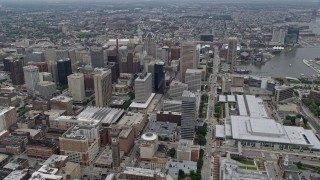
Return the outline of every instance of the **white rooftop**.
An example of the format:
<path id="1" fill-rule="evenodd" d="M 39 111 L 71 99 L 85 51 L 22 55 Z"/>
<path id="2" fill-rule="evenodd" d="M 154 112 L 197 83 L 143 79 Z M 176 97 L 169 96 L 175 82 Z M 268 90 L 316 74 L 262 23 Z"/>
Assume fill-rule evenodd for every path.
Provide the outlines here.
<path id="1" fill-rule="evenodd" d="M 219 138 L 224 138 L 225 136 L 225 130 L 224 125 L 216 125 L 215 134 L 216 137 Z"/>
<path id="2" fill-rule="evenodd" d="M 227 102 L 226 97 L 225 95 L 219 95 L 219 97 L 218 101 L 221 102 Z"/>
<path id="3" fill-rule="evenodd" d="M 72 101 L 72 98 L 67 96 L 61 95 L 54 97 L 50 100 L 53 100 L 63 102 L 68 102 Z"/>
<path id="4" fill-rule="evenodd" d="M 15 170 L 13 171 L 7 176 L 2 180 L 17 180 L 24 179 L 27 173 L 26 171 L 20 170 Z"/>
<path id="5" fill-rule="evenodd" d="M 131 103 L 130 108 L 137 108 L 146 109 L 147 108 L 154 97 L 155 95 L 155 93 L 152 93 L 148 99 L 145 103 L 141 103 L 133 102 Z"/>
<path id="6" fill-rule="evenodd" d="M 236 100 L 235 95 L 227 95 L 227 101 L 230 102 L 236 102 Z"/>
<path id="7" fill-rule="evenodd" d="M 241 116 L 246 116 L 248 115 L 246 106 L 244 98 L 242 95 L 236 95 L 237 99 L 237 104 L 240 117 Z"/>
<path id="8" fill-rule="evenodd" d="M 110 124 L 114 123 L 121 117 L 124 112 L 124 110 L 123 109 L 111 108 L 107 107 L 103 108 L 97 107 L 89 106 L 78 115 L 77 118 L 81 119 L 85 119 L 89 121 L 99 121 L 102 123 Z"/>
<path id="9" fill-rule="evenodd" d="M 264 107 L 264 105 L 262 99 L 256 97 L 251 95 L 246 95 L 245 98 L 247 102 L 248 110 L 250 116 L 253 117 L 263 117 L 267 118 L 268 116 L 266 111 Z"/>
<path id="10" fill-rule="evenodd" d="M 254 118 L 246 116 L 231 116 L 232 138 L 238 140 L 248 140 L 264 142 L 271 142 L 276 143 L 291 144 L 307 146 L 316 149 L 320 149 L 320 143 L 312 131 L 304 130 L 304 127 L 284 126 L 272 119 L 262 118 Z"/>

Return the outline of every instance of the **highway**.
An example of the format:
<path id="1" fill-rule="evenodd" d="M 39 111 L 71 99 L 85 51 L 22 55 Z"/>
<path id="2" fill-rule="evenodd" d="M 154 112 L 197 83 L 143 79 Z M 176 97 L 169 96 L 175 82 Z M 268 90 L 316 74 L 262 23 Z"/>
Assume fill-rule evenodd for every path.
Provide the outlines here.
<path id="1" fill-rule="evenodd" d="M 213 178 L 212 174 L 213 168 L 213 160 L 212 155 L 214 151 L 213 144 L 214 146 L 214 131 L 216 122 L 213 115 L 214 107 L 214 102 L 216 94 L 216 85 L 215 87 L 218 72 L 219 70 L 220 59 L 218 55 L 219 54 L 218 49 L 217 45 L 214 49 L 213 69 L 212 74 L 211 73 L 208 81 L 210 86 L 210 90 L 207 111 L 207 116 L 206 120 L 205 120 L 208 126 L 208 131 L 206 136 L 207 144 L 205 145 L 204 152 L 204 158 L 203 160 L 204 162 L 201 174 L 202 176 L 202 180 L 212 180 Z"/>

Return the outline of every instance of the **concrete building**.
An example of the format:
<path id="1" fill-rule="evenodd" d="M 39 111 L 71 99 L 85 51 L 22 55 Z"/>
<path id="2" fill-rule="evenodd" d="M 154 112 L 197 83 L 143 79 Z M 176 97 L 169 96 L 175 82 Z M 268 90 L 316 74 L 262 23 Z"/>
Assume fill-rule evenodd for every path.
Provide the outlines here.
<path id="1" fill-rule="evenodd" d="M 156 134 L 149 132 L 147 133 L 146 133 L 141 136 L 142 142 L 140 144 L 140 158 L 143 159 L 147 159 L 145 160 L 151 159 L 154 155 L 158 148 L 158 136 Z"/>
<path id="2" fill-rule="evenodd" d="M 195 129 L 195 124 L 197 115 L 197 111 L 196 98 L 195 94 L 188 91 L 184 91 L 182 97 L 182 104 L 181 123 L 181 139 L 188 139 L 193 140 Z"/>
<path id="3" fill-rule="evenodd" d="M 97 155 L 99 150 L 99 144 L 100 140 L 99 131 L 98 127 L 89 125 L 81 126 L 83 125 L 78 125 L 71 128 L 67 131 L 59 138 L 60 154 L 62 155 L 66 155 L 68 156 L 70 161 L 74 162 L 79 163 L 82 165 L 90 165 L 94 162 L 93 161 Z"/>
<path id="4" fill-rule="evenodd" d="M 229 38 L 228 41 L 227 57 L 227 62 L 228 64 L 232 64 L 232 66 L 235 62 L 237 57 L 237 40 L 238 42 L 237 38 Z"/>
<path id="5" fill-rule="evenodd" d="M 95 68 L 104 68 L 106 65 L 104 55 L 103 49 L 98 47 L 91 47 L 90 50 L 91 59 L 91 63 L 94 69 Z"/>
<path id="6" fill-rule="evenodd" d="M 275 101 L 280 102 L 293 97 L 294 95 L 294 91 L 292 87 L 288 86 L 276 86 L 275 89 Z"/>
<path id="7" fill-rule="evenodd" d="M 0 93 L 0 106 L 16 106 L 18 103 L 17 93 Z"/>
<path id="8" fill-rule="evenodd" d="M 188 90 L 192 92 L 196 92 L 198 90 L 202 91 L 201 90 L 201 72 L 202 74 L 201 70 L 195 69 L 187 69 L 185 75 L 185 83 L 188 84 Z"/>
<path id="9" fill-rule="evenodd" d="M 164 141 L 169 140 L 173 142 L 175 142 L 177 138 L 177 125 L 176 123 L 164 122 L 151 122 L 151 124 L 149 126 L 149 131 L 152 132 L 156 133 L 158 136 L 159 140 L 163 140 Z"/>
<path id="10" fill-rule="evenodd" d="M 109 69 L 99 68 L 95 68 L 94 72 L 94 83 L 95 99 L 95 103 L 97 107 L 104 107 L 109 105 L 112 101 L 112 77 L 111 70 Z"/>
<path id="11" fill-rule="evenodd" d="M 73 99 L 67 96 L 60 95 L 55 97 L 54 97 L 51 99 L 50 100 L 51 109 L 64 110 L 66 111 L 65 115 L 73 115 Z"/>
<path id="12" fill-rule="evenodd" d="M 77 102 L 83 102 L 85 99 L 85 92 L 84 79 L 84 75 L 81 73 L 76 73 L 68 76 L 68 84 L 69 92 L 71 95 L 73 100 Z"/>
<path id="13" fill-rule="evenodd" d="M 110 168 L 112 168 L 114 163 L 113 164 L 113 159 L 112 148 L 110 146 L 106 146 L 102 153 L 99 156 L 95 161 L 94 164 L 95 167 L 104 168 L 112 169 Z M 120 160 L 122 159 L 124 155 L 122 151 L 120 151 Z"/>
<path id="14" fill-rule="evenodd" d="M 28 62 L 27 65 L 29 66 L 30 65 L 35 66 L 39 68 L 39 72 L 48 72 L 48 67 L 46 62 Z"/>
<path id="15" fill-rule="evenodd" d="M 120 166 L 121 161 L 120 156 L 119 138 L 119 135 L 117 131 L 119 130 L 115 129 L 111 129 L 111 141 L 112 155 L 113 167 L 114 169 L 118 169 Z"/>
<path id="16" fill-rule="evenodd" d="M 37 89 L 37 84 L 39 80 L 39 69 L 38 67 L 29 65 L 30 66 L 24 66 L 23 69 L 25 81 L 25 85 L 27 90 L 29 94 L 34 96 L 35 95 L 36 87 Z"/>
<path id="17" fill-rule="evenodd" d="M 57 154 L 59 149 L 57 143 L 53 142 L 54 141 L 42 140 L 29 140 L 25 147 L 27 152 L 28 157 L 32 157 L 46 159 L 53 155 L 53 154 Z"/>
<path id="18" fill-rule="evenodd" d="M 182 96 L 182 94 L 184 90 L 188 90 L 188 84 L 187 84 L 177 81 L 174 80 L 170 83 L 169 92 L 170 97 L 177 97 Z"/>
<path id="19" fill-rule="evenodd" d="M 180 74 L 181 82 L 185 82 L 185 74 L 187 69 L 196 69 L 198 66 L 198 64 L 200 56 L 200 45 L 197 45 L 193 42 L 185 42 L 181 44 L 180 67 Z"/>
<path id="20" fill-rule="evenodd" d="M 144 49 L 146 50 L 147 54 L 148 55 L 153 57 L 156 58 L 156 45 L 157 45 L 156 41 L 156 37 L 154 33 L 150 32 L 149 32 L 144 39 Z"/>
<path id="21" fill-rule="evenodd" d="M 163 111 L 158 111 L 156 117 L 157 121 L 164 122 L 168 122 L 175 123 L 179 126 L 181 126 L 181 113 L 179 112 Z"/>
<path id="22" fill-rule="evenodd" d="M 68 81 L 67 77 L 71 74 L 72 74 L 71 60 L 68 58 L 64 58 L 66 59 L 61 59 L 57 61 L 57 70 L 58 74 L 59 84 L 64 85 L 68 85 Z"/>
<path id="23" fill-rule="evenodd" d="M 52 97 L 53 95 L 56 91 L 57 87 L 56 83 L 47 81 L 41 81 L 43 82 L 38 82 L 37 87 L 37 94 L 41 96 L 41 97 L 48 98 Z"/>
<path id="24" fill-rule="evenodd" d="M 165 174 L 161 173 L 161 172 L 150 169 L 146 169 L 130 167 L 126 167 L 124 171 L 120 174 L 122 175 L 124 180 L 170 180 L 168 179 L 167 179 Z"/>
<path id="25" fill-rule="evenodd" d="M 135 79 L 135 101 L 139 103 L 145 103 L 150 96 L 152 92 L 152 77 L 150 73 L 145 73 L 147 72 L 143 73 Z"/>
<path id="26" fill-rule="evenodd" d="M 9 127 L 15 123 L 16 123 L 17 119 L 17 117 L 16 108 L 14 107 L 0 107 L 0 131 L 8 129 Z"/>
<path id="27" fill-rule="evenodd" d="M 23 60 L 21 59 L 16 59 L 18 60 L 13 60 L 9 62 L 9 64 L 10 70 L 9 68 L 10 74 L 10 78 L 12 82 L 13 85 L 20 85 L 24 84 L 25 80 L 24 82 L 23 65 Z"/>
<path id="28" fill-rule="evenodd" d="M 270 45 L 284 45 L 286 32 L 285 31 L 284 29 L 280 28 L 273 28 L 272 39 L 270 43 Z"/>
<path id="29" fill-rule="evenodd" d="M 180 142 L 179 143 L 177 149 L 177 160 L 182 161 L 195 161 L 195 162 L 199 159 L 200 147 L 199 145 L 195 145 L 193 144 L 193 140 L 188 140 L 182 139 L 178 141 Z"/>
<path id="30" fill-rule="evenodd" d="M 138 137 L 140 133 L 143 129 L 145 125 L 147 122 L 147 115 L 143 113 L 140 113 L 128 112 L 121 118 L 117 124 L 120 125 L 124 126 L 131 127 L 134 129 L 134 136 L 137 137 Z"/>
<path id="31" fill-rule="evenodd" d="M 182 112 L 182 101 L 180 100 L 163 100 L 162 103 L 162 109 L 163 111 L 178 112 Z"/>

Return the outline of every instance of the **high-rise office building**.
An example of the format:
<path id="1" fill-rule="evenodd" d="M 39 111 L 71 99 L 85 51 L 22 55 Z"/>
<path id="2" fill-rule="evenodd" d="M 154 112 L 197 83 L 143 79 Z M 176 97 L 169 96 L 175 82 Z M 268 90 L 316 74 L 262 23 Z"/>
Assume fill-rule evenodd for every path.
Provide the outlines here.
<path id="1" fill-rule="evenodd" d="M 235 63 L 237 56 L 237 38 L 232 37 L 228 39 L 228 43 L 227 58 L 227 63 L 231 64 Z"/>
<path id="2" fill-rule="evenodd" d="M 270 45 L 284 45 L 285 41 L 286 31 L 281 28 L 274 28 L 273 30 L 272 39 L 270 43 L 272 44 Z"/>
<path id="3" fill-rule="evenodd" d="M 156 38 L 154 33 L 150 32 L 149 32 L 144 39 L 144 48 L 147 53 L 147 55 L 149 55 L 155 58 L 156 58 Z"/>
<path id="4" fill-rule="evenodd" d="M 192 92 L 196 92 L 197 90 L 201 90 L 201 77 L 202 71 L 199 69 L 187 69 L 185 76 L 185 83 L 188 84 L 188 90 Z"/>
<path id="5" fill-rule="evenodd" d="M 82 102 L 85 98 L 85 92 L 84 79 L 84 75 L 81 73 L 76 73 L 68 76 L 68 84 L 69 92 L 71 95 L 74 101 L 78 102 Z"/>
<path id="6" fill-rule="evenodd" d="M 155 65 L 154 66 L 154 89 L 155 93 L 163 94 L 164 93 L 165 83 L 165 79 L 164 66 L 164 62 L 162 61 L 156 61 Z"/>
<path id="7" fill-rule="evenodd" d="M 17 59 L 15 60 L 9 61 L 10 73 L 10 77 L 13 85 L 20 85 L 24 84 L 24 80 L 23 67 L 23 60 L 21 59 Z"/>
<path id="8" fill-rule="evenodd" d="M 197 118 L 196 99 L 195 94 L 189 91 L 184 91 L 182 95 L 182 104 L 181 123 L 181 139 L 188 139 L 192 140 L 194 136 L 195 128 L 196 116 Z"/>
<path id="9" fill-rule="evenodd" d="M 161 52 L 161 58 L 167 65 L 169 62 L 169 51 L 170 53 L 169 48 L 168 46 L 163 46 Z"/>
<path id="10" fill-rule="evenodd" d="M 148 99 L 150 96 L 152 92 L 152 77 L 150 73 L 144 72 L 146 73 L 143 73 L 135 79 L 135 101 L 139 103 L 145 103 Z"/>
<path id="11" fill-rule="evenodd" d="M 29 94 L 35 95 L 36 88 L 39 81 L 39 67 L 30 65 L 28 66 L 23 67 L 24 76 L 25 80 L 26 88 Z"/>
<path id="12" fill-rule="evenodd" d="M 110 104 L 112 100 L 112 77 L 111 71 L 110 69 L 100 68 L 95 68 L 94 72 L 93 70 L 94 77 L 93 75 L 94 82 L 95 100 L 96 106 L 100 107 L 104 107 Z"/>
<path id="13" fill-rule="evenodd" d="M 118 54 L 117 50 L 118 51 L 117 47 L 110 47 L 110 48 L 106 50 L 107 55 L 108 65 L 112 65 L 113 66 L 112 71 L 112 79 L 113 83 L 117 81 L 120 76 L 120 69 L 118 60 L 119 58 L 118 59 Z"/>
<path id="14" fill-rule="evenodd" d="M 170 85 L 169 93 L 170 97 L 177 97 L 182 96 L 182 94 L 184 90 L 188 90 L 188 84 L 182 83 L 178 81 L 173 80 Z"/>
<path id="15" fill-rule="evenodd" d="M 180 69 L 181 77 L 180 77 L 182 82 L 185 82 L 185 73 L 187 69 L 196 69 L 198 65 L 200 54 L 200 45 L 197 45 L 193 42 L 184 42 L 181 47 L 180 65 Z"/>
<path id="16" fill-rule="evenodd" d="M 119 168 L 120 166 L 121 161 L 120 156 L 119 138 L 119 130 L 117 129 L 112 129 L 111 132 L 111 142 L 112 152 L 113 168 Z"/>
<path id="17" fill-rule="evenodd" d="M 50 48 L 46 49 L 44 53 L 45 59 L 46 63 L 47 61 L 48 69 L 48 73 L 49 71 L 52 75 L 54 81 L 56 82 L 60 81 L 58 80 L 57 71 L 57 58 L 56 49 L 54 48 Z"/>
<path id="18" fill-rule="evenodd" d="M 294 44 L 298 43 L 299 39 L 299 28 L 295 27 L 288 27 L 287 36 L 288 34 L 291 38 L 292 36 L 292 40 Z"/>
<path id="19" fill-rule="evenodd" d="M 67 85 L 68 83 L 68 79 L 67 77 L 71 74 L 72 74 L 71 64 L 71 60 L 68 58 L 64 58 L 66 59 L 61 59 L 57 61 L 57 68 L 58 74 L 59 84 L 63 85 Z"/>
<path id="20" fill-rule="evenodd" d="M 98 47 L 92 47 L 90 50 L 91 59 L 91 63 L 94 68 L 104 68 L 106 64 L 105 65 L 104 54 L 103 49 Z"/>

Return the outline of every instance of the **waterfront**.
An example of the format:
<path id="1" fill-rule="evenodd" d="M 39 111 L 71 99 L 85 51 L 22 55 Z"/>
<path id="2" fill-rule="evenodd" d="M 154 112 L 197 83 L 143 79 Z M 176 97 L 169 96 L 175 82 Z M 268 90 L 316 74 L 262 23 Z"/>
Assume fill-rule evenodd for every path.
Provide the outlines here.
<path id="1" fill-rule="evenodd" d="M 307 66 L 303 63 L 303 59 L 313 59 L 320 56 L 320 48 L 298 48 L 288 51 L 287 49 L 279 54 L 276 54 L 273 58 L 268 61 L 264 63 L 253 63 L 247 64 L 243 63 L 240 65 L 246 69 L 253 71 L 250 74 L 255 75 L 267 76 L 278 77 L 292 77 L 299 78 L 302 72 L 308 79 L 313 75 L 318 75 L 314 70 Z M 320 68 L 320 65 L 315 64 L 316 67 Z"/>

